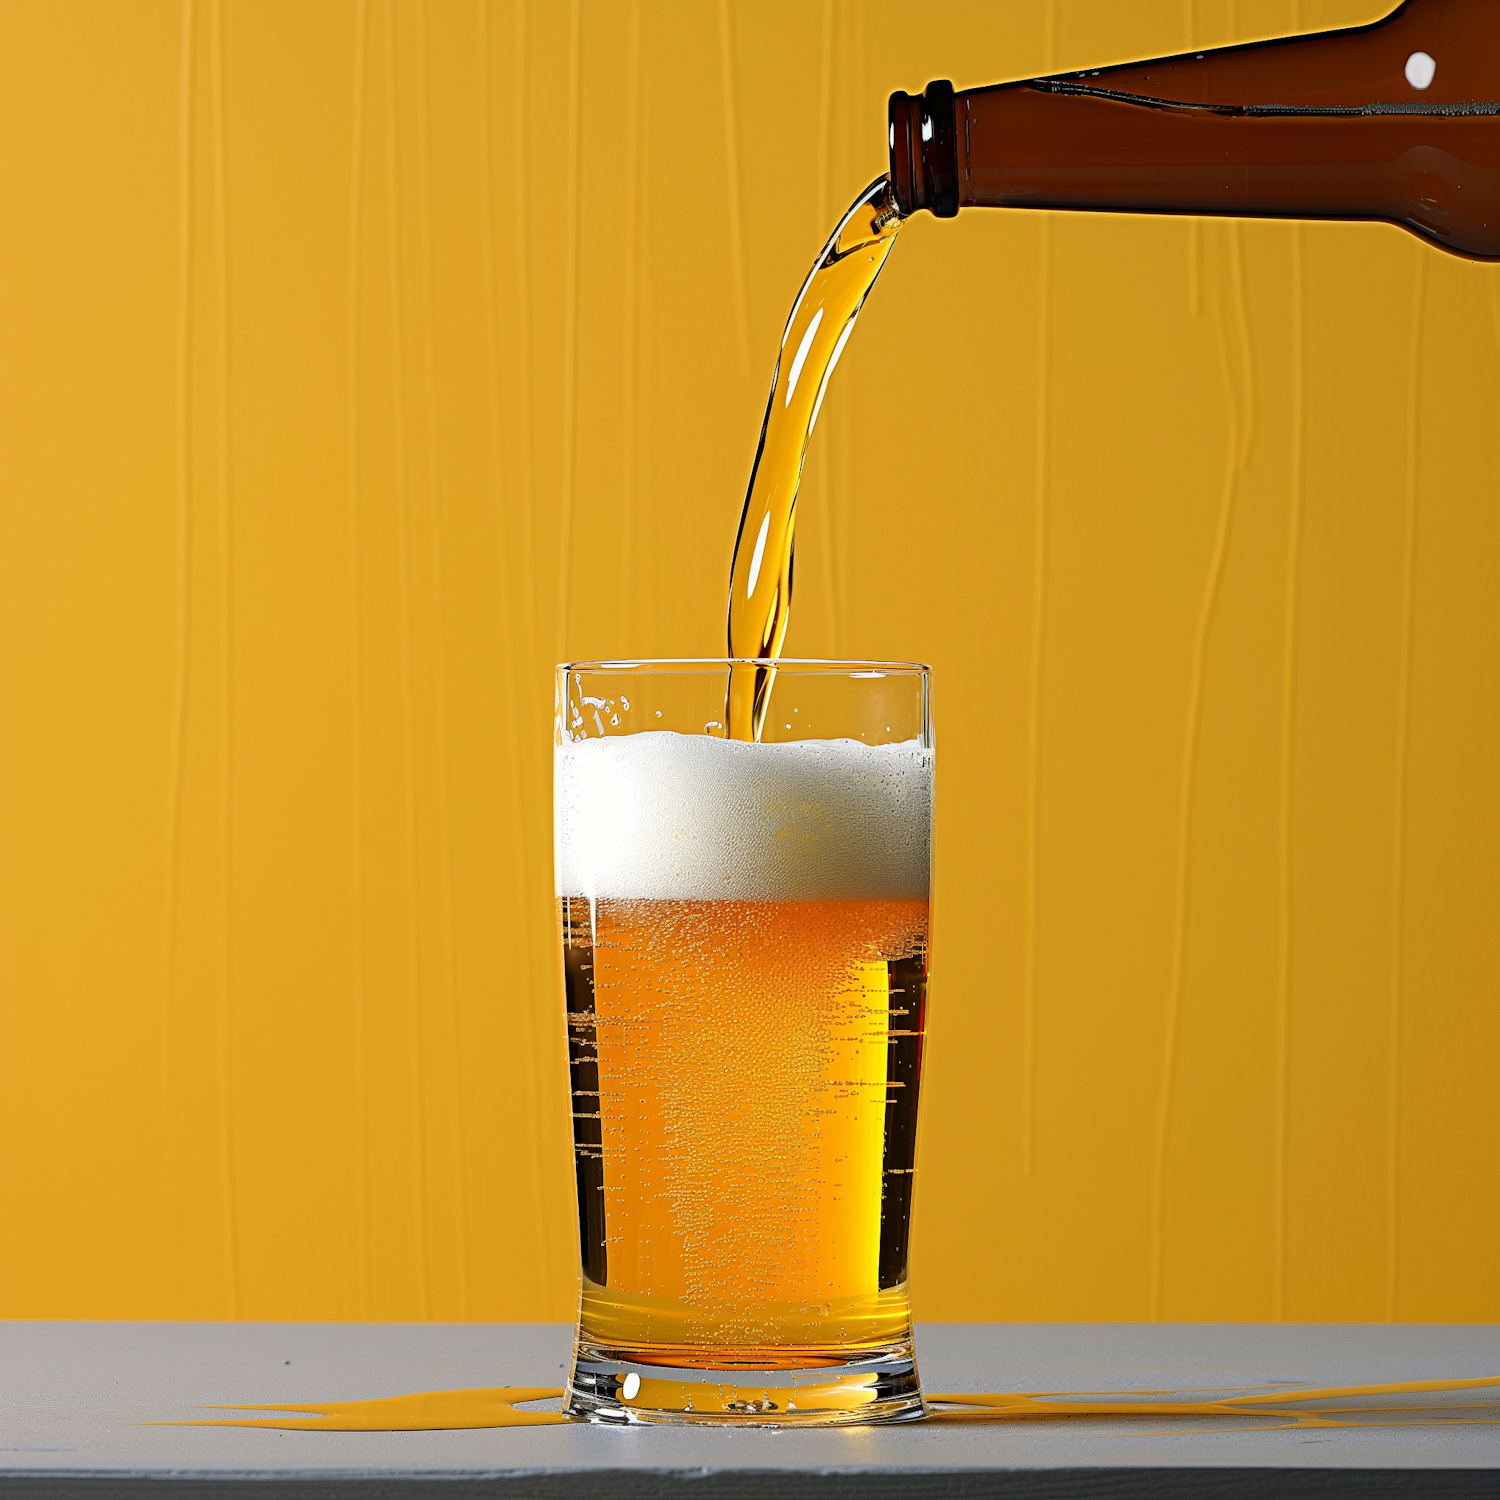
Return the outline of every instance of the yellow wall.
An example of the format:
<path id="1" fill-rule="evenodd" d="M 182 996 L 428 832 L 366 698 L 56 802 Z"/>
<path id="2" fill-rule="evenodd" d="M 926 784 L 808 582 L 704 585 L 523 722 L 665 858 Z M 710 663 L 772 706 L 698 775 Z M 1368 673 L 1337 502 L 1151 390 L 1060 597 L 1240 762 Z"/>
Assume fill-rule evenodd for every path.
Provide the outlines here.
<path id="1" fill-rule="evenodd" d="M 716 653 L 733 529 L 781 322 L 836 211 L 882 167 L 885 94 L 943 76 L 967 83 L 1373 17 L 1380 0 L 927 0 L 530 0 L 4 1 L 0 42 L 0 1314 L 91 1317 L 566 1318 L 576 1284 L 563 1057 L 550 896 L 549 666 L 564 655 Z M 908 226 L 838 375 L 807 470 L 792 653 L 924 657 L 940 671 L 939 946 L 914 1255 L 918 1313 L 931 1318 L 1500 1319 L 1500 1120 L 1499 486 L 1500 270 L 1446 258 L 1392 227 L 1173 222 L 977 211 Z"/>

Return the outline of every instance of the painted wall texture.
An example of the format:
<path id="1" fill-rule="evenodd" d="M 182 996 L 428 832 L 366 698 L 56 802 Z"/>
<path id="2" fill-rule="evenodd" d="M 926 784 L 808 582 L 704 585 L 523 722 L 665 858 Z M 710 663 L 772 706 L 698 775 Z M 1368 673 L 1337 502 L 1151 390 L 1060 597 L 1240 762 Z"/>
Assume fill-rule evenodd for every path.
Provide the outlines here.
<path id="1" fill-rule="evenodd" d="M 940 77 L 973 83 L 1374 18 L 1376 0 L 929 0 L 318 0 L 4 0 L 0 20 L 0 1305 L 3 1316 L 522 1319 L 570 1317 L 577 1264 L 550 865 L 550 666 L 561 657 L 720 653 L 730 546 L 781 326 L 806 266 L 845 203 L 883 168 L 886 94 Z M 1500 1319 L 1500 1004 L 1499 268 L 1450 259 L 1395 228 L 973 212 L 907 227 L 832 386 L 807 467 L 790 653 L 925 658 L 941 675 L 937 963 L 913 1253 L 917 1310 L 924 1318 Z"/>

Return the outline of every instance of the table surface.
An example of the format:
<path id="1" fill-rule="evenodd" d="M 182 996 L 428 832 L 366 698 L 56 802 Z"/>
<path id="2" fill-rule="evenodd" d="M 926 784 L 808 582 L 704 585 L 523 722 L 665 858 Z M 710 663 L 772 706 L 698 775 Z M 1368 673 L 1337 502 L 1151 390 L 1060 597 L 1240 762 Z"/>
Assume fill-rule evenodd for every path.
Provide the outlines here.
<path id="1" fill-rule="evenodd" d="M 958 1497 L 1309 1496 L 1500 1496 L 1500 1425 L 1442 1425 L 1419 1412 L 1389 1415 L 1398 1425 L 1292 1430 L 1234 1419 L 1087 1419 L 790 1431 L 562 1426 L 409 1433 L 343 1433 L 139 1425 L 201 1416 L 207 1404 L 351 1400 L 460 1387 L 561 1384 L 572 1334 L 566 1325 L 469 1325 L 0 1322 L 0 1497 L 10 1500 L 169 1494 L 179 1500 L 230 1494 L 238 1500 L 519 1496 L 634 1500 L 638 1497 Z M 931 1324 L 918 1327 L 919 1363 L 927 1391 L 1083 1392 L 1317 1387 L 1500 1376 L 1500 1329 L 1494 1326 Z M 1490 1406 L 1454 1416 L 1500 1418 L 1500 1388 L 1456 1396 L 1403 1396 L 1392 1404 L 1472 1401 Z"/>

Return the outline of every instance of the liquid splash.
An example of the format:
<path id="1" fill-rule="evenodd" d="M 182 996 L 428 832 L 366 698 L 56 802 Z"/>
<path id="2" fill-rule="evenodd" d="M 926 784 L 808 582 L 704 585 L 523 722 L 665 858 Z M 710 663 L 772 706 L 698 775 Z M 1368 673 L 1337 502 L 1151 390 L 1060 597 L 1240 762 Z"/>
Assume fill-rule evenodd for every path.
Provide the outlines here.
<path id="1" fill-rule="evenodd" d="M 732 667 L 725 718 L 729 738 L 759 740 L 775 670 L 771 662 L 781 654 L 788 622 L 792 588 L 796 498 L 808 441 L 819 415 L 828 384 L 865 301 L 896 239 L 901 223 L 889 181 L 882 176 L 853 202 L 815 262 L 797 297 L 783 335 L 754 464 L 737 533 L 731 571 L 728 622 L 728 655 L 744 664 Z"/>
<path id="2" fill-rule="evenodd" d="M 1193 1432 L 1203 1434 L 1243 1431 L 1245 1419 L 1261 1419 L 1255 1430 L 1475 1425 L 1500 1425 L 1500 1401 L 1398 1406 L 1327 1405 L 1393 1396 L 1454 1394 L 1500 1388 L 1500 1376 L 1453 1380 L 1434 1380 L 1296 1390 L 1254 1388 L 1215 1400 L 1194 1399 L 1223 1391 L 1051 1392 L 956 1393 L 929 1395 L 925 1422 L 941 1425 L 1090 1419 L 1213 1418 L 1223 1419 Z M 382 1431 L 458 1430 L 559 1424 L 578 1420 L 556 1412 L 518 1411 L 517 1404 L 562 1397 L 561 1388 L 501 1387 L 428 1392 L 362 1401 L 209 1407 L 205 1410 L 317 1413 L 308 1417 L 213 1418 L 146 1425 L 256 1427 L 285 1430 Z M 1140 1399 L 1165 1396 L 1181 1398 L 1169 1401 Z M 1448 1415 L 1483 1411 L 1487 1416 Z M 1178 1427 L 1170 1435 L 1183 1435 L 1188 1430 Z"/>

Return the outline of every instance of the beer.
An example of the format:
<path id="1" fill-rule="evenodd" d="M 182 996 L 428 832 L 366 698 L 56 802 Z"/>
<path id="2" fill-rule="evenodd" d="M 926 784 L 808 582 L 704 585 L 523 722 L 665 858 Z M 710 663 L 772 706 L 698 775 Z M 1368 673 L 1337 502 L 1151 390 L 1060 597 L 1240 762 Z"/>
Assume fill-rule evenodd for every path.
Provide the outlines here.
<path id="1" fill-rule="evenodd" d="M 906 1269 L 927 978 L 932 754 L 929 735 L 893 744 L 843 739 L 755 743 L 666 731 L 600 734 L 579 714 L 576 728 L 559 738 L 555 764 L 558 893 L 568 1021 L 583 1282 L 570 1410 L 626 1420 L 666 1408 L 681 1418 L 815 1421 L 919 1414 Z M 629 713 L 642 722 L 646 689 L 629 688 Z"/>
<path id="2" fill-rule="evenodd" d="M 892 95 L 887 115 L 891 183 L 902 215 L 924 208 L 944 218 L 969 205 L 1300 218 L 1373 219 L 1397 223 L 1438 247 L 1472 259 L 1500 259 L 1500 7 L 1491 0 L 1410 0 L 1373 25 L 958 91 L 945 81 L 932 82 L 923 96 Z"/>
<path id="3" fill-rule="evenodd" d="M 915 733 L 893 737 L 886 703 L 846 738 L 802 720 L 789 743 L 764 730 L 788 623 L 793 576 L 795 507 L 803 460 L 834 370 L 900 227 L 889 182 L 881 177 L 844 214 L 801 287 L 784 330 L 731 562 L 728 660 L 715 671 L 716 711 L 683 734 L 674 722 L 632 731 L 641 691 L 587 692 L 578 666 L 560 668 L 555 771 L 558 891 L 573 1094 L 582 1289 L 568 1410 L 598 1420 L 833 1422 L 904 1419 L 923 1412 L 912 1346 L 906 1267 L 927 978 L 932 752 L 925 669 L 904 672 L 918 687 Z M 891 673 L 832 669 L 830 676 L 884 682 Z M 790 732 L 802 704 L 777 704 Z M 596 663 L 601 678 L 633 670 Z"/>
<path id="4" fill-rule="evenodd" d="M 793 581 L 795 505 L 806 448 L 821 409 L 828 383 L 853 331 L 858 315 L 894 244 L 901 223 L 888 179 L 880 178 L 861 194 L 841 220 L 802 285 L 784 330 L 732 556 L 728 612 L 728 656 L 743 663 L 731 669 L 725 717 L 730 737 L 745 740 L 759 739 L 774 675 L 771 660 L 781 655 L 788 625 Z"/>

